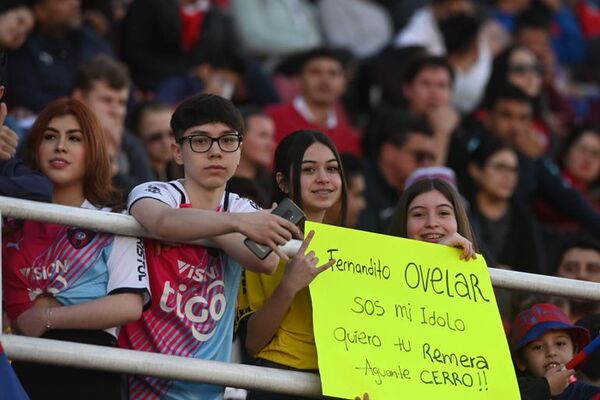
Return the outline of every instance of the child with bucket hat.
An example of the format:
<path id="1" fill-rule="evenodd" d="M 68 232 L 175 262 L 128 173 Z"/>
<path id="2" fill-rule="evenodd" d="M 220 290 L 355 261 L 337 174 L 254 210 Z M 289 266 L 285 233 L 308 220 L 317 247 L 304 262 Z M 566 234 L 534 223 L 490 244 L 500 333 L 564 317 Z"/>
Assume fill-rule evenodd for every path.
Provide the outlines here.
<path id="1" fill-rule="evenodd" d="M 600 388 L 578 381 L 573 377 L 574 371 L 565 369 L 565 364 L 590 341 L 590 335 L 587 329 L 573 324 L 562 310 L 552 304 L 537 304 L 517 315 L 512 325 L 509 340 L 514 363 L 519 373 L 519 385 L 523 399 L 584 400 L 596 399 L 600 392 Z"/>

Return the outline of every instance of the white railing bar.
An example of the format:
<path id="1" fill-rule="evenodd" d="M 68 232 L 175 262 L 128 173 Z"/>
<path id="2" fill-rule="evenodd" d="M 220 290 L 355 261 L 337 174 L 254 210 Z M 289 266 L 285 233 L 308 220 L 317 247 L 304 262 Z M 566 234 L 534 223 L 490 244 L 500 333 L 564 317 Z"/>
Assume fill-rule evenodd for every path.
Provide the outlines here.
<path id="1" fill-rule="evenodd" d="M 155 376 L 167 379 L 189 380 L 236 387 L 317 398 L 321 396 L 319 375 L 205 360 L 201 360 L 150 353 L 13 335 L 0 335 L 0 339 L 9 357 L 16 360 L 101 370 L 132 374 Z M 151 236 L 131 216 L 22 200 L 0 196 L 0 216 L 35 220 L 51 223 L 57 223 L 131 236 Z M 490 268 L 490 275 L 494 286 L 545 294 L 600 301 L 600 284 Z M 283 247 L 286 254 L 294 256 L 301 242 L 294 239 Z M 210 245 L 210 241 L 195 242 Z"/>
<path id="2" fill-rule="evenodd" d="M 103 211 L 99 211 L 47 203 L 45 203 L 0 196 L 0 211 L 3 217 L 10 217 L 18 219 L 29 219 L 49 223 L 61 224 L 128 236 L 145 237 L 152 237 L 152 235 L 145 229 L 132 217 L 127 215 Z"/>
<path id="3" fill-rule="evenodd" d="M 126 215 L 31 201 L 0 196 L 0 212 L 2 216 L 23 219 L 29 219 L 51 223 L 56 223 L 130 236 L 152 237 L 133 217 Z M 529 292 L 588 300 L 600 301 L 600 284 L 588 282 L 527 273 L 490 268 L 490 274 L 492 282 L 495 287 L 516 290 L 523 290 Z M 284 252 L 291 257 L 296 253 L 301 243 L 297 240 L 292 240 L 283 247 Z M 209 240 L 200 240 L 192 243 L 208 245 L 213 245 Z"/>
<path id="4" fill-rule="evenodd" d="M 600 283 L 591 282 L 530 273 L 494 268 L 489 268 L 491 280 L 494 287 L 523 291 L 545 295 L 567 297 L 575 299 L 600 301 Z"/>
<path id="5" fill-rule="evenodd" d="M 319 376 L 314 374 L 253 366 L 181 357 L 77 343 L 12 335 L 0 335 L 0 340 L 8 357 L 13 360 L 32 362 L 137 375 L 153 376 L 168 379 L 202 382 L 212 384 L 316 398 L 321 398 L 321 386 Z"/>
<path id="6" fill-rule="evenodd" d="M 26 219 L 49 223 L 60 224 L 127 236 L 156 238 L 142 226 L 131 216 L 124 214 L 73 207 L 55 204 L 32 201 L 0 196 L 0 212 L 2 216 L 18 219 Z M 291 255 L 295 254 L 301 243 L 297 240 L 292 240 L 284 249 Z M 217 246 L 209 239 L 200 239 L 189 243 L 198 244 L 213 247 Z"/>

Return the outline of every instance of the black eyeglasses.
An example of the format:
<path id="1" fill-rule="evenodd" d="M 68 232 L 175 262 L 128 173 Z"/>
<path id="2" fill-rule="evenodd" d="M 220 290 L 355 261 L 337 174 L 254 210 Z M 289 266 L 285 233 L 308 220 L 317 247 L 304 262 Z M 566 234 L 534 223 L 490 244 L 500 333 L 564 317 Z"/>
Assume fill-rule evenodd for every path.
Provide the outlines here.
<path id="1" fill-rule="evenodd" d="M 220 149 L 224 152 L 234 152 L 239 149 L 241 142 L 241 137 L 237 134 L 227 134 L 214 138 L 204 134 L 195 134 L 180 138 L 178 141 L 180 144 L 185 140 L 189 141 L 190 147 L 195 153 L 204 153 L 209 151 L 214 143 L 216 141 Z"/>

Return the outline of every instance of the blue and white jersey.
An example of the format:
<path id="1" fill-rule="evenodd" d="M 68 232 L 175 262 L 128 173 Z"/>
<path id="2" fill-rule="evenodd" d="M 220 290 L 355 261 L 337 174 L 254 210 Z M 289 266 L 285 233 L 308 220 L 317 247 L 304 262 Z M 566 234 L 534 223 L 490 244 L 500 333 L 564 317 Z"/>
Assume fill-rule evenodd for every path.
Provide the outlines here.
<path id="1" fill-rule="evenodd" d="M 241 276 L 241 266 L 221 250 L 193 245 L 186 245 L 164 248 L 157 255 L 155 241 L 145 240 L 151 289 L 154 294 L 151 307 L 143 313 L 142 318 L 123 327 L 119 335 L 119 345 L 124 348 L 208 360 L 230 362 L 233 334 L 233 320 L 236 307 L 236 299 Z M 139 376 L 131 376 L 129 381 L 130 399 L 165 399 L 188 400 L 192 399 L 215 400 L 222 399 L 224 388 L 220 386 Z M 180 181 L 167 182 L 150 182 L 137 186 L 129 195 L 129 209 L 136 201 L 146 198 L 152 198 L 162 202 L 173 208 L 180 208 L 182 204 L 189 204 L 189 197 Z M 216 212 L 254 212 L 258 207 L 248 200 L 226 192 Z"/>
<path id="2" fill-rule="evenodd" d="M 65 306 L 85 303 L 111 294 L 128 292 L 145 294 L 144 302 L 149 304 L 150 296 L 144 248 L 142 239 L 97 232 L 75 227 L 31 221 L 11 221 L 4 230 L 9 234 L 3 238 L 3 279 L 5 307 L 10 318 L 15 319 L 23 312 L 32 306 L 38 297 L 45 296 L 52 297 Z M 81 208 L 98 209 L 86 200 Z M 107 331 L 116 336 L 116 328 Z"/>

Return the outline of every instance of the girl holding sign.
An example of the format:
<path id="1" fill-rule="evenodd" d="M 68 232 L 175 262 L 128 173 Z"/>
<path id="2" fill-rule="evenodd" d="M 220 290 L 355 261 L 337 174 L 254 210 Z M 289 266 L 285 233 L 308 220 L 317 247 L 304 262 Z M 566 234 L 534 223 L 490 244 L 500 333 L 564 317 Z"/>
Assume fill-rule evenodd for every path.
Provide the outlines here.
<path id="1" fill-rule="evenodd" d="M 312 308 L 308 285 L 317 275 L 331 266 L 334 259 L 318 267 L 319 261 L 314 252 L 305 253 L 315 232 L 311 231 L 306 237 L 295 257 L 286 264 L 281 263 L 275 273 L 270 276 L 245 271 L 238 300 L 238 331 L 249 353 L 256 358 L 256 365 L 287 369 L 317 372 L 317 356 L 312 323 Z M 280 143 L 275 152 L 272 201 L 278 202 L 287 196 L 303 209 L 309 221 L 323 222 L 326 212 L 340 201 L 340 220 L 346 215 L 346 183 L 342 172 L 340 157 L 332 141 L 321 132 L 302 130 L 289 135 Z M 299 399 L 299 397 L 276 394 L 251 392 L 247 399 Z"/>
<path id="2" fill-rule="evenodd" d="M 474 240 L 474 236 L 460 195 L 454 187 L 446 181 L 436 178 L 423 178 L 415 182 L 406 189 L 400 198 L 399 205 L 393 217 L 390 229 L 390 234 L 401 237 L 434 243 L 442 244 L 463 249 L 460 258 L 467 260 L 476 258 L 477 247 Z"/>

